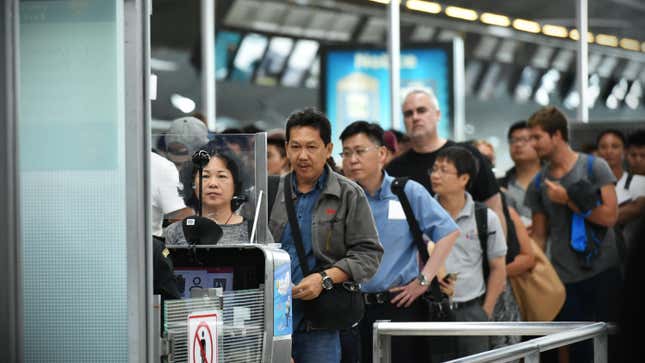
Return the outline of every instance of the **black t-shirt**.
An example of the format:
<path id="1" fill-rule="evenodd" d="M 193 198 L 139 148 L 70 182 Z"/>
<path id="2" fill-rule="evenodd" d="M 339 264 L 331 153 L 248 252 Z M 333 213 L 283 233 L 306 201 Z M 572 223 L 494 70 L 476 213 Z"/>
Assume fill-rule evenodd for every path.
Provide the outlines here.
<path id="1" fill-rule="evenodd" d="M 468 191 L 469 191 L 475 201 L 485 201 L 500 191 L 489 161 L 474 147 L 468 144 L 458 143 L 448 140 L 441 148 L 429 153 L 418 153 L 411 149 L 390 162 L 386 168 L 389 175 L 396 177 L 401 177 L 406 176 L 420 183 L 434 196 L 434 193 L 432 189 L 428 170 L 432 168 L 439 151 L 445 148 L 456 145 L 465 147 L 472 152 L 478 161 L 478 172 Z"/>

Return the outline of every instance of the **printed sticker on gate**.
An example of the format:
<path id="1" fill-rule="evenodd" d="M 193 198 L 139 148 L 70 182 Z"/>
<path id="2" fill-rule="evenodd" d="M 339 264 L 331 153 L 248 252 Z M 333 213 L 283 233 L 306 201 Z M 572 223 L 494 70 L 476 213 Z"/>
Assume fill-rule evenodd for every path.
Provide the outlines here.
<path id="1" fill-rule="evenodd" d="M 221 313 L 218 311 L 204 311 L 200 312 L 194 312 L 188 316 L 188 363 L 218 363 L 218 332 L 219 334 L 218 324 L 221 320 Z"/>

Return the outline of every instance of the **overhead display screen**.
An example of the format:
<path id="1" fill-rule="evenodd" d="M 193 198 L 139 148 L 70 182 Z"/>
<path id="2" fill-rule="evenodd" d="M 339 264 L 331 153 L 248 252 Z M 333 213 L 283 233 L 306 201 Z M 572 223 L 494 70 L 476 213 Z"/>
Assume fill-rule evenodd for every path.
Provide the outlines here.
<path id="1" fill-rule="evenodd" d="M 346 126 L 355 120 L 364 120 L 378 123 L 386 130 L 391 129 L 388 55 L 385 49 L 336 47 L 322 48 L 321 57 L 322 107 L 332 123 L 332 141 L 336 144 L 335 152 L 340 152 L 338 136 Z M 434 92 L 438 100 L 441 112 L 441 118 L 438 126 L 440 136 L 448 138 L 452 136 L 452 131 L 454 112 L 452 43 L 407 47 L 401 51 L 400 65 L 401 101 L 408 92 L 418 89 Z M 405 131 L 402 123 L 400 130 Z"/>

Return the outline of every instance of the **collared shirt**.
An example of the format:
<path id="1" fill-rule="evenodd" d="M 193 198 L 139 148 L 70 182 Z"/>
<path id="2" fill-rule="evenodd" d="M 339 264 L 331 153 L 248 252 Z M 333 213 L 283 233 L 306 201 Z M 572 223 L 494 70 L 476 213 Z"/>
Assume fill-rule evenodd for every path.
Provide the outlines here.
<path id="1" fill-rule="evenodd" d="M 360 286 L 362 291 L 371 293 L 385 291 L 393 287 L 406 284 L 418 276 L 419 272 L 418 250 L 413 240 L 412 234 L 401 204 L 398 198 L 390 189 L 394 178 L 384 172 L 383 180 L 381 186 L 373 196 L 366 192 L 368 201 L 370 205 L 381 243 L 385 251 L 377 272 L 372 279 Z M 408 180 L 404 189 L 422 232 L 432 240 L 436 242 L 458 229 L 450 216 L 428 192 L 422 185 L 412 180 Z"/>
<path id="2" fill-rule="evenodd" d="M 292 173 L 291 181 L 291 185 L 297 199 L 294 207 L 302 239 L 306 259 L 310 270 L 314 268 L 316 264 L 316 260 L 312 248 L 312 219 L 314 208 L 327 180 L 328 171 L 325 169 L 317 181 L 313 189 L 305 193 L 300 192 L 298 189 L 295 175 Z M 287 223 L 280 241 L 282 248 L 288 252 L 291 260 L 291 275 L 293 284 L 297 285 L 304 277 L 299 258 L 289 223 Z M 299 307 L 293 310 L 294 327 L 298 327 L 303 316 L 303 310 Z M 299 300 L 293 300 L 294 307 L 303 303 Z"/>
<path id="3" fill-rule="evenodd" d="M 486 283 L 483 276 L 482 265 L 483 253 L 478 235 L 475 214 L 475 204 L 470 194 L 465 191 L 466 203 L 455 219 L 461 232 L 445 263 L 447 273 L 458 273 L 453 300 L 457 302 L 465 302 L 481 296 L 486 290 Z M 488 209 L 487 217 L 488 227 L 488 234 L 487 257 L 489 261 L 495 258 L 506 255 L 507 248 L 500 222 L 497 216 L 492 210 Z"/>

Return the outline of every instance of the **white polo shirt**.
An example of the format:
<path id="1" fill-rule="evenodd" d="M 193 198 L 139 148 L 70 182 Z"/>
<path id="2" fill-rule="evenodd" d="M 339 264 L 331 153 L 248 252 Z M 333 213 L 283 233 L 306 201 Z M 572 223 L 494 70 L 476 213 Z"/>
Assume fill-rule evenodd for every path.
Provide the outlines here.
<path id="1" fill-rule="evenodd" d="M 447 273 L 458 273 L 453 301 L 458 302 L 465 302 L 476 298 L 486 293 L 486 282 L 483 277 L 482 264 L 483 253 L 478 235 L 475 214 L 475 204 L 470 194 L 466 191 L 466 204 L 457 216 L 455 220 L 461 232 L 445 263 Z M 498 216 L 489 208 L 487 215 L 488 228 L 487 255 L 489 260 L 506 255 L 507 246 L 504 234 Z"/>
<path id="2" fill-rule="evenodd" d="M 185 208 L 185 204 L 179 193 L 180 184 L 178 170 L 172 162 L 151 151 L 150 167 L 152 214 L 152 234 L 155 236 L 162 236 L 163 232 L 162 228 L 163 216 L 168 213 L 176 211 Z"/>
<path id="3" fill-rule="evenodd" d="M 629 189 L 625 189 L 627 174 L 625 171 L 616 184 L 616 192 L 619 205 L 629 202 L 641 197 L 645 197 L 645 176 L 639 175 L 633 175 L 632 179 L 630 183 Z M 645 217 L 641 215 L 626 223 L 623 229 L 623 236 L 627 244 L 631 242 L 638 230 L 641 224 L 645 222 Z"/>

